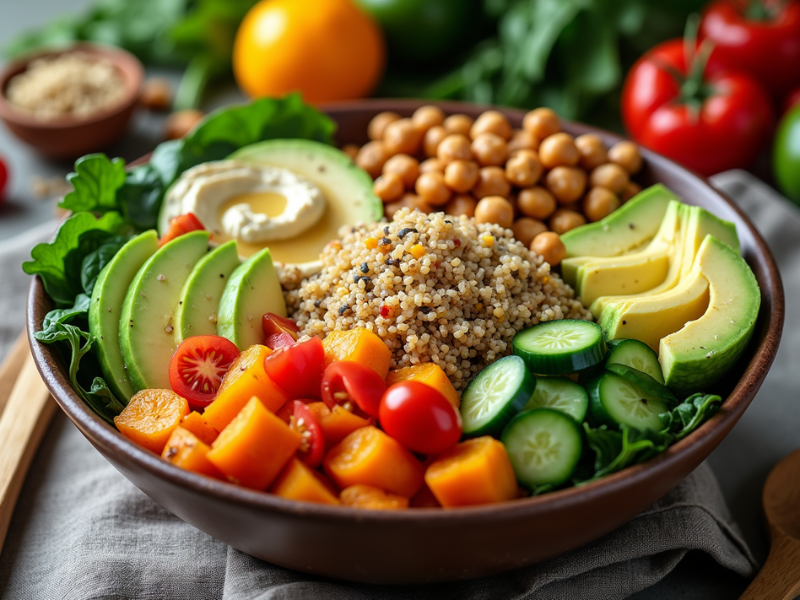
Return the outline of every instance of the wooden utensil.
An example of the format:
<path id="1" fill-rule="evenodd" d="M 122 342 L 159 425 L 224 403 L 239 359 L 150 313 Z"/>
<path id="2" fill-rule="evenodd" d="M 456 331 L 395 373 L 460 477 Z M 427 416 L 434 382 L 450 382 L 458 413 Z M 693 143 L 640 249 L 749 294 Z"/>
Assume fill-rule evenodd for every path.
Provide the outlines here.
<path id="1" fill-rule="evenodd" d="M 800 448 L 780 461 L 770 474 L 765 484 L 763 494 L 763 504 L 770 532 L 771 546 L 767 560 L 760 572 L 741 597 L 741 600 L 791 600 L 800 594 Z"/>
<path id="2" fill-rule="evenodd" d="M 0 457 L 0 552 L 5 540 L 11 518 L 24 480 L 33 457 L 55 411 L 57 405 L 52 399 L 35 366 L 26 336 L 23 332 L 0 367 Z"/>

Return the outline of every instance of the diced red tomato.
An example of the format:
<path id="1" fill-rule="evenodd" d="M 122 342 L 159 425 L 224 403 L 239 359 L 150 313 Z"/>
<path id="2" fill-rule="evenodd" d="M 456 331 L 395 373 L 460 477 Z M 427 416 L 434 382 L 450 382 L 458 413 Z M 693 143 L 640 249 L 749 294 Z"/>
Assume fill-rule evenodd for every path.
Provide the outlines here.
<path id="1" fill-rule="evenodd" d="M 386 390 L 386 384 L 374 369 L 360 363 L 349 361 L 333 362 L 325 369 L 322 380 L 321 391 L 323 401 L 329 408 L 333 408 L 336 404 L 344 404 L 348 402 L 354 402 L 367 416 L 378 417 L 381 398 Z"/>
<path id="2" fill-rule="evenodd" d="M 285 333 L 291 336 L 295 342 L 298 338 L 299 327 L 293 320 L 273 313 L 265 313 L 262 318 L 262 328 L 267 339 L 273 335 Z"/>
<path id="3" fill-rule="evenodd" d="M 321 340 L 317 337 L 312 337 L 287 347 L 280 348 L 265 358 L 264 367 L 268 377 L 292 399 L 305 398 L 319 398 L 324 362 L 324 350 Z"/>
<path id="4" fill-rule="evenodd" d="M 159 246 L 162 246 L 176 238 L 192 231 L 204 230 L 205 228 L 198 218 L 192 213 L 187 213 L 174 218 L 170 222 L 169 228 L 159 241 Z"/>
<path id="5" fill-rule="evenodd" d="M 202 409 L 213 401 L 220 386 L 223 377 L 240 353 L 237 347 L 225 338 L 213 335 L 189 337 L 180 344 L 169 363 L 169 380 L 173 391 L 187 400 L 193 409 Z"/>
<path id="6" fill-rule="evenodd" d="M 295 344 L 296 340 L 291 334 L 285 332 L 281 333 L 276 333 L 269 335 L 266 339 L 265 345 L 273 351 L 291 346 Z"/>
<path id="7" fill-rule="evenodd" d="M 299 400 L 295 400 L 292 404 L 293 412 L 290 422 L 290 427 L 300 433 L 303 438 L 297 451 L 297 456 L 310 467 L 314 468 L 318 467 L 322 460 L 325 452 L 325 444 L 322 430 L 320 425 L 305 403 Z"/>

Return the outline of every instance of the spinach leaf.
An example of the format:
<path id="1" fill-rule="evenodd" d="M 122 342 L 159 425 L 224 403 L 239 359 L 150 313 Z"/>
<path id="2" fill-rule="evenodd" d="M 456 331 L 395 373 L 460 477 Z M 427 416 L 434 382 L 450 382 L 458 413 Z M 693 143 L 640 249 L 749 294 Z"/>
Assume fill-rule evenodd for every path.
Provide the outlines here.
<path id="1" fill-rule="evenodd" d="M 125 182 L 116 192 L 116 198 L 121 212 L 128 222 L 139 231 L 155 228 L 157 224 L 157 219 L 160 206 L 166 187 L 159 172 L 150 163 L 133 168 L 127 172 Z"/>
<path id="2" fill-rule="evenodd" d="M 91 296 L 97 279 L 100 273 L 103 269 L 113 258 L 122 246 L 126 243 L 128 238 L 124 236 L 116 236 L 109 239 L 94 251 L 90 253 L 83 259 L 81 271 L 81 283 L 86 294 Z"/>
<path id="3" fill-rule="evenodd" d="M 65 309 L 55 309 L 48 312 L 43 321 L 43 329 L 35 334 L 36 339 L 45 343 L 51 343 L 57 341 L 61 333 L 60 325 L 66 323 L 70 323 L 75 320 L 87 318 L 90 305 L 90 296 L 83 294 L 79 294 L 76 298 L 73 306 Z"/>
<path id="4" fill-rule="evenodd" d="M 646 461 L 667 448 L 674 439 L 669 433 L 647 430 L 641 431 L 622 424 L 619 431 L 612 430 L 603 425 L 595 429 L 584 422 L 584 428 L 588 445 L 595 452 L 594 473 L 590 481 L 618 471 L 632 465 Z"/>
<path id="5" fill-rule="evenodd" d="M 99 213 L 119 210 L 117 199 L 117 191 L 125 182 L 125 161 L 119 157 L 111 160 L 104 154 L 89 154 L 78 159 L 75 164 L 75 171 L 67 176 L 67 181 L 75 188 L 65 196 L 59 207 L 73 212 L 88 211 Z"/>
<path id="6" fill-rule="evenodd" d="M 23 263 L 22 268 L 28 274 L 41 276 L 45 289 L 57 306 L 63 308 L 73 304 L 77 295 L 83 291 L 82 280 L 82 271 L 84 258 L 106 243 L 109 239 L 122 233 L 125 225 L 123 218 L 116 212 L 108 212 L 99 218 L 87 212 L 80 212 L 73 215 L 63 222 L 52 242 L 39 244 L 33 248 L 31 255 L 33 260 Z"/>
<path id="7" fill-rule="evenodd" d="M 664 425 L 663 431 L 671 433 L 676 440 L 680 440 L 696 429 L 716 412 L 723 401 L 721 396 L 697 393 L 690 396 L 669 412 L 659 415 Z"/>

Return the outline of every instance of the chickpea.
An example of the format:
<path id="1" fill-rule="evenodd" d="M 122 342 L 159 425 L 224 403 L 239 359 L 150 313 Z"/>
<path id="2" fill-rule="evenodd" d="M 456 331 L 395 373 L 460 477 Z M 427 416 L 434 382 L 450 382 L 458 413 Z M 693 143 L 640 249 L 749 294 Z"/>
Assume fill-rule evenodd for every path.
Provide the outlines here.
<path id="1" fill-rule="evenodd" d="M 435 157 L 437 154 L 437 150 L 439 145 L 444 138 L 448 136 L 448 132 L 441 126 L 434 126 L 427 131 L 424 136 L 423 147 L 425 155 L 429 157 Z"/>
<path id="2" fill-rule="evenodd" d="M 620 198 L 623 203 L 628 201 L 640 192 L 641 192 L 642 188 L 640 185 L 630 180 L 628 184 L 621 194 Z"/>
<path id="3" fill-rule="evenodd" d="M 403 185 L 408 189 L 412 189 L 416 180 L 419 175 L 419 163 L 417 159 L 405 154 L 397 154 L 387 160 L 383 167 L 382 171 L 384 175 L 391 173 L 395 173 L 401 177 Z"/>
<path id="4" fill-rule="evenodd" d="M 479 199 L 489 196 L 500 196 L 504 198 L 508 197 L 511 191 L 511 187 L 507 180 L 503 168 L 494 166 L 480 168 L 478 181 L 472 191 L 474 196 Z"/>
<path id="5" fill-rule="evenodd" d="M 620 166 L 614 163 L 606 163 L 595 168 L 591 173 L 589 177 L 590 186 L 601 186 L 609 189 L 616 194 L 620 194 L 625 188 L 629 182 L 629 176 L 627 171 Z"/>
<path id="6" fill-rule="evenodd" d="M 413 204 L 413 208 L 417 210 L 426 214 L 430 214 L 436 210 L 433 206 L 426 202 L 423 198 L 416 194 L 408 194 L 410 200 Z"/>
<path id="7" fill-rule="evenodd" d="M 567 232 L 586 223 L 586 218 L 580 213 L 572 210 L 558 209 L 551 217 L 549 221 L 550 229 L 558 234 L 562 234 Z"/>
<path id="8" fill-rule="evenodd" d="M 507 162 L 505 166 L 505 171 L 506 177 L 511 183 L 520 187 L 529 187 L 535 185 L 542 175 L 543 169 L 542 165 L 537 154 L 534 150 L 522 149 L 513 154 Z"/>
<path id="9" fill-rule="evenodd" d="M 527 130 L 516 130 L 513 134 L 511 139 L 508 143 L 509 153 L 512 154 L 518 150 L 524 149 L 537 150 L 540 142 L 539 139 Z"/>
<path id="10" fill-rule="evenodd" d="M 418 195 L 427 203 L 434 206 L 440 206 L 447 203 L 451 196 L 451 192 L 445 183 L 444 176 L 440 173 L 432 172 L 423 174 L 416 180 L 415 189 Z"/>
<path id="11" fill-rule="evenodd" d="M 446 164 L 454 160 L 470 160 L 472 156 L 469 139 L 461 134 L 450 134 L 442 140 L 437 149 L 437 157 Z"/>
<path id="12" fill-rule="evenodd" d="M 497 111 L 490 110 L 483 113 L 476 119 L 471 128 L 470 133 L 471 138 L 476 139 L 481 133 L 493 133 L 499 136 L 505 140 L 511 139 L 511 128 L 509 122 L 503 114 Z"/>
<path id="13" fill-rule="evenodd" d="M 342 151 L 350 157 L 354 162 L 356 158 L 360 149 L 359 145 L 353 144 L 346 144 L 342 147 Z"/>
<path id="14" fill-rule="evenodd" d="M 475 219 L 477 223 L 495 223 L 505 228 L 511 227 L 514 217 L 514 212 L 512 204 L 503 197 L 491 195 L 479 200 L 475 208 Z"/>
<path id="15" fill-rule="evenodd" d="M 447 117 L 444 121 L 443 126 L 449 133 L 456 133 L 468 136 L 470 135 L 470 131 L 473 124 L 473 119 L 465 114 L 455 114 Z"/>
<path id="16" fill-rule="evenodd" d="M 558 166 L 547 173 L 545 179 L 546 187 L 555 197 L 559 203 L 563 204 L 573 202 L 577 200 L 583 195 L 586 185 L 586 174 L 582 169 L 575 167 Z"/>
<path id="17" fill-rule="evenodd" d="M 381 174 L 383 167 L 389 156 L 387 151 L 383 142 L 379 141 L 371 141 L 361 147 L 356 157 L 355 161 L 358 166 L 368 172 L 373 178 L 377 178 Z"/>
<path id="18" fill-rule="evenodd" d="M 423 173 L 436 172 L 444 174 L 445 168 L 445 164 L 437 158 L 429 158 L 419 164 L 419 171 L 421 175 Z"/>
<path id="19" fill-rule="evenodd" d="M 566 249 L 558 234 L 553 232 L 544 232 L 537 235 L 530 244 L 530 250 L 535 253 L 542 256 L 551 266 L 557 266 L 566 257 Z"/>
<path id="20" fill-rule="evenodd" d="M 387 125 L 384 134 L 383 141 L 389 155 L 402 154 L 415 155 L 419 149 L 420 143 L 422 139 L 422 134 L 414 125 L 410 119 L 404 118 L 392 122 Z"/>
<path id="21" fill-rule="evenodd" d="M 523 119 L 523 129 L 529 132 L 540 140 L 561 131 L 561 124 L 558 115 L 551 109 L 542 107 L 533 110 L 527 113 Z"/>
<path id="22" fill-rule="evenodd" d="M 389 202 L 397 200 L 403 195 L 405 188 L 401 176 L 395 173 L 387 173 L 378 177 L 373 184 L 373 190 L 376 196 L 385 202 Z"/>
<path id="23" fill-rule="evenodd" d="M 594 134 L 585 134 L 575 138 L 575 144 L 580 155 L 579 165 L 588 172 L 602 164 L 608 162 L 607 151 L 600 137 Z"/>
<path id="24" fill-rule="evenodd" d="M 608 154 L 608 160 L 621 166 L 631 175 L 635 174 L 642 168 L 642 159 L 637 146 L 633 142 L 627 141 L 620 141 L 609 149 Z"/>
<path id="25" fill-rule="evenodd" d="M 541 233 L 548 231 L 547 225 L 539 220 L 523 217 L 516 220 L 511 227 L 515 237 L 527 247 L 529 247 L 534 238 Z"/>
<path id="26" fill-rule="evenodd" d="M 603 187 L 597 186 L 591 188 L 583 200 L 583 211 L 585 215 L 590 222 L 595 222 L 600 220 L 607 216 L 617 209 L 621 204 L 619 198 L 610 190 Z"/>
<path id="27" fill-rule="evenodd" d="M 526 216 L 541 220 L 545 219 L 551 215 L 556 209 L 556 199 L 549 191 L 542 187 L 538 186 L 530 188 L 524 189 L 520 191 L 517 197 L 517 205 L 522 213 Z"/>
<path id="28" fill-rule="evenodd" d="M 453 197 L 444 207 L 444 212 L 449 215 L 456 216 L 461 216 L 474 217 L 477 202 L 473 197 L 468 194 L 460 194 Z"/>
<path id="29" fill-rule="evenodd" d="M 471 148 L 472 152 L 479 163 L 483 166 L 499 166 L 503 165 L 508 157 L 508 149 L 506 141 L 501 137 L 493 133 L 486 132 L 479 135 L 472 141 Z"/>
<path id="30" fill-rule="evenodd" d="M 194 127 L 205 115 L 202 111 L 192 109 L 188 109 L 171 113 L 166 119 L 164 126 L 164 130 L 165 139 L 170 140 L 178 139 L 183 137 L 191 131 Z"/>
<path id="31" fill-rule="evenodd" d="M 400 115 L 394 112 L 387 111 L 379 113 L 373 117 L 369 123 L 367 131 L 370 140 L 377 141 L 383 139 L 387 126 L 391 123 L 400 119 Z"/>
<path id="32" fill-rule="evenodd" d="M 393 219 L 395 213 L 399 210 L 403 208 L 415 209 L 423 201 L 418 196 L 412 193 L 405 193 L 399 200 L 384 204 L 384 214 L 389 220 Z"/>
<path id="33" fill-rule="evenodd" d="M 139 98 L 139 102 L 144 108 L 154 111 L 164 111 L 170 108 L 173 100 L 173 95 L 171 83 L 167 80 L 163 78 L 152 78 L 146 80 L 142 87 Z"/>
<path id="34" fill-rule="evenodd" d="M 580 156 L 573 138 L 568 134 L 563 132 L 554 134 L 542 140 L 538 150 L 541 163 L 547 168 L 551 169 L 558 166 L 574 166 L 578 163 Z"/>
<path id="35" fill-rule="evenodd" d="M 425 132 L 434 126 L 441 126 L 445 117 L 444 113 L 439 107 L 431 105 L 427 105 L 419 108 L 413 113 L 411 119 L 414 124 L 421 132 Z"/>
<path id="36" fill-rule="evenodd" d="M 479 166 L 474 161 L 456 160 L 449 163 L 445 169 L 444 176 L 444 180 L 446 184 L 451 190 L 462 193 L 471 190 L 474 186 L 478 179 L 479 173 Z"/>

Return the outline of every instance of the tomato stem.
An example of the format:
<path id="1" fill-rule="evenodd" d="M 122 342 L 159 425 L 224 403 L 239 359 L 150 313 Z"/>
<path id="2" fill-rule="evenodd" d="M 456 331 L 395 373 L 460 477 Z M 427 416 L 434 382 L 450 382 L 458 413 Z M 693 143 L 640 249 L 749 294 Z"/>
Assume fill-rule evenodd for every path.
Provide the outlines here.
<path id="1" fill-rule="evenodd" d="M 686 68 L 686 74 L 676 80 L 680 86 L 680 92 L 678 102 L 687 105 L 690 111 L 691 118 L 696 121 L 699 117 L 700 111 L 704 102 L 715 93 L 713 86 L 708 85 L 705 80 L 705 71 L 711 54 L 713 50 L 713 44 L 708 40 L 704 40 L 698 48 L 697 40 L 700 23 L 700 16 L 693 13 L 687 20 L 684 38 L 684 48 Z"/>
<path id="2" fill-rule="evenodd" d="M 743 16 L 750 21 L 766 22 L 775 20 L 777 16 L 781 14 L 786 4 L 785 0 L 751 0 L 747 5 Z"/>

